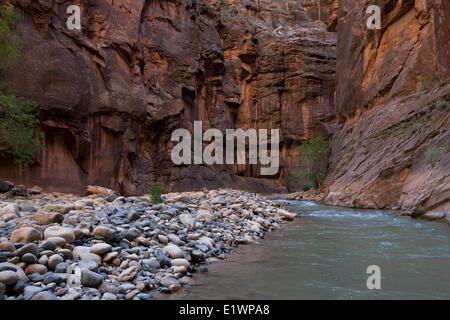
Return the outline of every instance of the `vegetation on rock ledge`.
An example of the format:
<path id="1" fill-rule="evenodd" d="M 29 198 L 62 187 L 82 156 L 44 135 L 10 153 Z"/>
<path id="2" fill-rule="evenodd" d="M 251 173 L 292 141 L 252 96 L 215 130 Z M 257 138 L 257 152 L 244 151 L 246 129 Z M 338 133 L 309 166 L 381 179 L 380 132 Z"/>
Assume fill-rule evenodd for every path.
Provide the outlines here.
<path id="1" fill-rule="evenodd" d="M 20 57 L 19 44 L 19 40 L 17 34 L 17 24 L 20 18 L 15 12 L 13 7 L 5 8 L 0 6 L 0 111 L 0 153 L 11 155 L 21 168 L 27 168 L 34 163 L 34 159 L 35 153 L 43 147 L 35 136 L 35 131 L 39 123 L 38 116 L 37 107 L 34 103 L 27 101 L 23 101 L 10 92 L 8 82 L 5 80 L 8 69 L 16 63 Z"/>
<path id="2" fill-rule="evenodd" d="M 301 176 L 309 178 L 313 182 L 315 187 L 318 188 L 321 186 L 326 176 L 326 171 L 328 163 L 328 157 L 331 146 L 330 147 L 330 142 L 321 137 L 318 137 L 297 147 L 299 151 L 297 156 L 299 160 L 299 166 L 297 169 L 297 173 Z"/>

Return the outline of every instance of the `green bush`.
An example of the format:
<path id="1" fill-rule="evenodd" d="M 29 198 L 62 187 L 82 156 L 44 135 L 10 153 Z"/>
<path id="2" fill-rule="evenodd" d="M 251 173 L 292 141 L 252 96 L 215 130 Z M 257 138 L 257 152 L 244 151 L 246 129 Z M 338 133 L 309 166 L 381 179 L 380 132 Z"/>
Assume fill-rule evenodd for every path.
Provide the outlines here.
<path id="1" fill-rule="evenodd" d="M 426 149 L 425 156 L 426 161 L 432 165 L 434 167 L 440 159 L 441 155 L 442 155 L 441 150 L 435 146 L 431 145 Z"/>
<path id="2" fill-rule="evenodd" d="M 161 196 L 162 192 L 159 186 L 157 185 L 155 185 L 151 187 L 150 191 L 151 199 L 150 199 L 153 204 L 158 204 L 162 202 L 162 200 Z"/>
<path id="3" fill-rule="evenodd" d="M 19 39 L 17 33 L 17 25 L 21 15 L 16 14 L 12 5 L 7 8 L 0 5 L 0 70 L 2 74 L 6 71 L 5 69 L 12 66 L 19 60 L 20 56 L 20 50 Z"/>
<path id="4" fill-rule="evenodd" d="M 0 95 L 0 133 L 0 153 L 11 154 L 16 162 L 22 168 L 27 168 L 34 163 L 34 157 L 35 153 L 44 147 L 35 136 L 35 129 L 39 122 L 38 117 L 37 106 L 29 101 L 20 102 L 13 94 L 8 95 Z"/>
<path id="5" fill-rule="evenodd" d="M 307 191 L 311 189 L 312 187 L 312 186 L 308 184 L 304 184 L 302 187 L 303 192 L 304 191 Z"/>
<path id="6" fill-rule="evenodd" d="M 34 159 L 35 153 L 43 147 L 35 135 L 35 132 L 39 122 L 38 118 L 37 105 L 19 98 L 10 92 L 8 83 L 6 80 L 9 69 L 17 62 L 20 57 L 20 50 L 19 39 L 17 35 L 17 24 L 20 18 L 15 12 L 13 6 L 5 7 L 0 5 L 0 154 L 11 155 L 21 168 L 27 168 L 34 163 Z"/>
<path id="7" fill-rule="evenodd" d="M 297 147 L 299 151 L 297 156 L 299 160 L 299 166 L 297 169 L 298 173 L 302 176 L 307 177 L 313 182 L 315 187 L 318 188 L 322 185 L 326 175 L 326 171 L 328 163 L 328 158 L 329 152 L 331 147 L 330 142 L 321 137 L 318 137 Z"/>

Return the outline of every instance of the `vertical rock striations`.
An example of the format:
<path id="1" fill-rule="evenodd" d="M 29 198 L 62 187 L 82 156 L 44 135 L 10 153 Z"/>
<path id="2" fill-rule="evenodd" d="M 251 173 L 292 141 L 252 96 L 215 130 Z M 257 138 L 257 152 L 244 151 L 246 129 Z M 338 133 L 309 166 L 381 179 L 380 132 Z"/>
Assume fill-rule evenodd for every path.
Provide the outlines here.
<path id="1" fill-rule="evenodd" d="M 340 205 L 375 208 L 402 208 L 414 214 L 444 218 L 446 213 L 450 218 L 450 159 L 449 102 L 450 98 L 449 40 L 449 1 L 404 0 L 394 1 L 364 1 L 338 0 L 332 7 L 336 9 L 330 20 L 329 30 L 333 30 L 337 22 L 337 82 L 336 109 L 338 120 L 342 127 L 333 140 L 330 172 L 328 177 L 326 202 Z M 382 30 L 368 30 L 366 26 L 366 7 L 374 3 L 381 6 Z"/>
<path id="2" fill-rule="evenodd" d="M 281 190 L 284 186 L 294 189 L 299 185 L 290 183 L 289 171 L 295 164 L 294 149 L 297 144 L 319 135 L 330 135 L 336 128 L 334 105 L 335 34 L 326 31 L 323 25 L 312 20 L 325 19 L 322 14 L 312 13 L 312 1 L 196 1 L 164 0 L 74 1 L 82 6 L 82 31 L 69 31 L 66 27 L 68 1 L 33 1 L 19 0 L 13 1 L 24 17 L 19 26 L 23 43 L 23 59 L 10 76 L 17 95 L 34 101 L 40 106 L 41 130 L 45 132 L 45 150 L 38 155 L 36 164 L 25 173 L 17 170 L 10 159 L 1 158 L 0 175 L 3 179 L 30 184 L 39 184 L 49 191 L 84 192 L 86 184 L 100 185 L 128 194 L 145 193 L 154 182 L 163 185 L 167 191 L 219 187 L 233 187 L 261 191 Z M 179 127 L 191 129 L 194 120 L 203 120 L 204 130 L 211 127 L 223 130 L 229 128 L 281 128 L 281 168 L 278 175 L 269 179 L 260 177 L 257 165 L 225 166 L 174 166 L 169 156 L 173 145 L 170 141 L 171 132 Z M 302 2 L 310 3 L 305 12 Z"/>

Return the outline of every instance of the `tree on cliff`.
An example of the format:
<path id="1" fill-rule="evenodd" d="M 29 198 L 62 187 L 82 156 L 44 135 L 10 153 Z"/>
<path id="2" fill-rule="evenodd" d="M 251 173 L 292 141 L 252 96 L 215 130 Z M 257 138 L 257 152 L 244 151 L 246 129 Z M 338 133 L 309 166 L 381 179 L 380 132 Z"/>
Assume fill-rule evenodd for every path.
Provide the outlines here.
<path id="1" fill-rule="evenodd" d="M 316 188 L 319 188 L 322 184 L 325 178 L 328 161 L 328 157 L 330 149 L 330 142 L 321 137 L 318 137 L 297 147 L 299 151 L 297 155 L 299 162 L 299 166 L 296 171 L 302 176 L 309 178 L 314 184 Z"/>
<path id="2" fill-rule="evenodd" d="M 35 136 L 35 131 L 39 122 L 38 118 L 37 107 L 34 103 L 26 101 L 15 96 L 9 88 L 7 77 L 9 70 L 20 59 L 19 40 L 17 33 L 17 26 L 20 16 L 16 14 L 12 6 L 6 8 L 0 5 L 0 154 L 7 154 L 13 157 L 16 163 L 22 168 L 27 168 L 34 163 L 35 152 L 43 147 Z"/>

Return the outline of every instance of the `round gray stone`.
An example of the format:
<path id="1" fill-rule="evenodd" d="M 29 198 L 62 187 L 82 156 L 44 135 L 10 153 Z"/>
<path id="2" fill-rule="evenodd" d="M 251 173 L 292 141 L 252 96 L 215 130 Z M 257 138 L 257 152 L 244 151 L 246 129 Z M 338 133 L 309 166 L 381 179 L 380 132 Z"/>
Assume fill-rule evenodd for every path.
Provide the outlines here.
<path id="1" fill-rule="evenodd" d="M 0 282 L 6 285 L 10 285 L 15 284 L 18 280 L 18 276 L 16 272 L 7 270 L 9 271 L 4 271 L 0 272 Z"/>
<path id="2" fill-rule="evenodd" d="M 84 268 L 82 269 L 81 270 L 81 283 L 82 285 L 91 287 L 99 285 L 103 280 L 103 276 L 100 274 L 94 272 Z"/>

